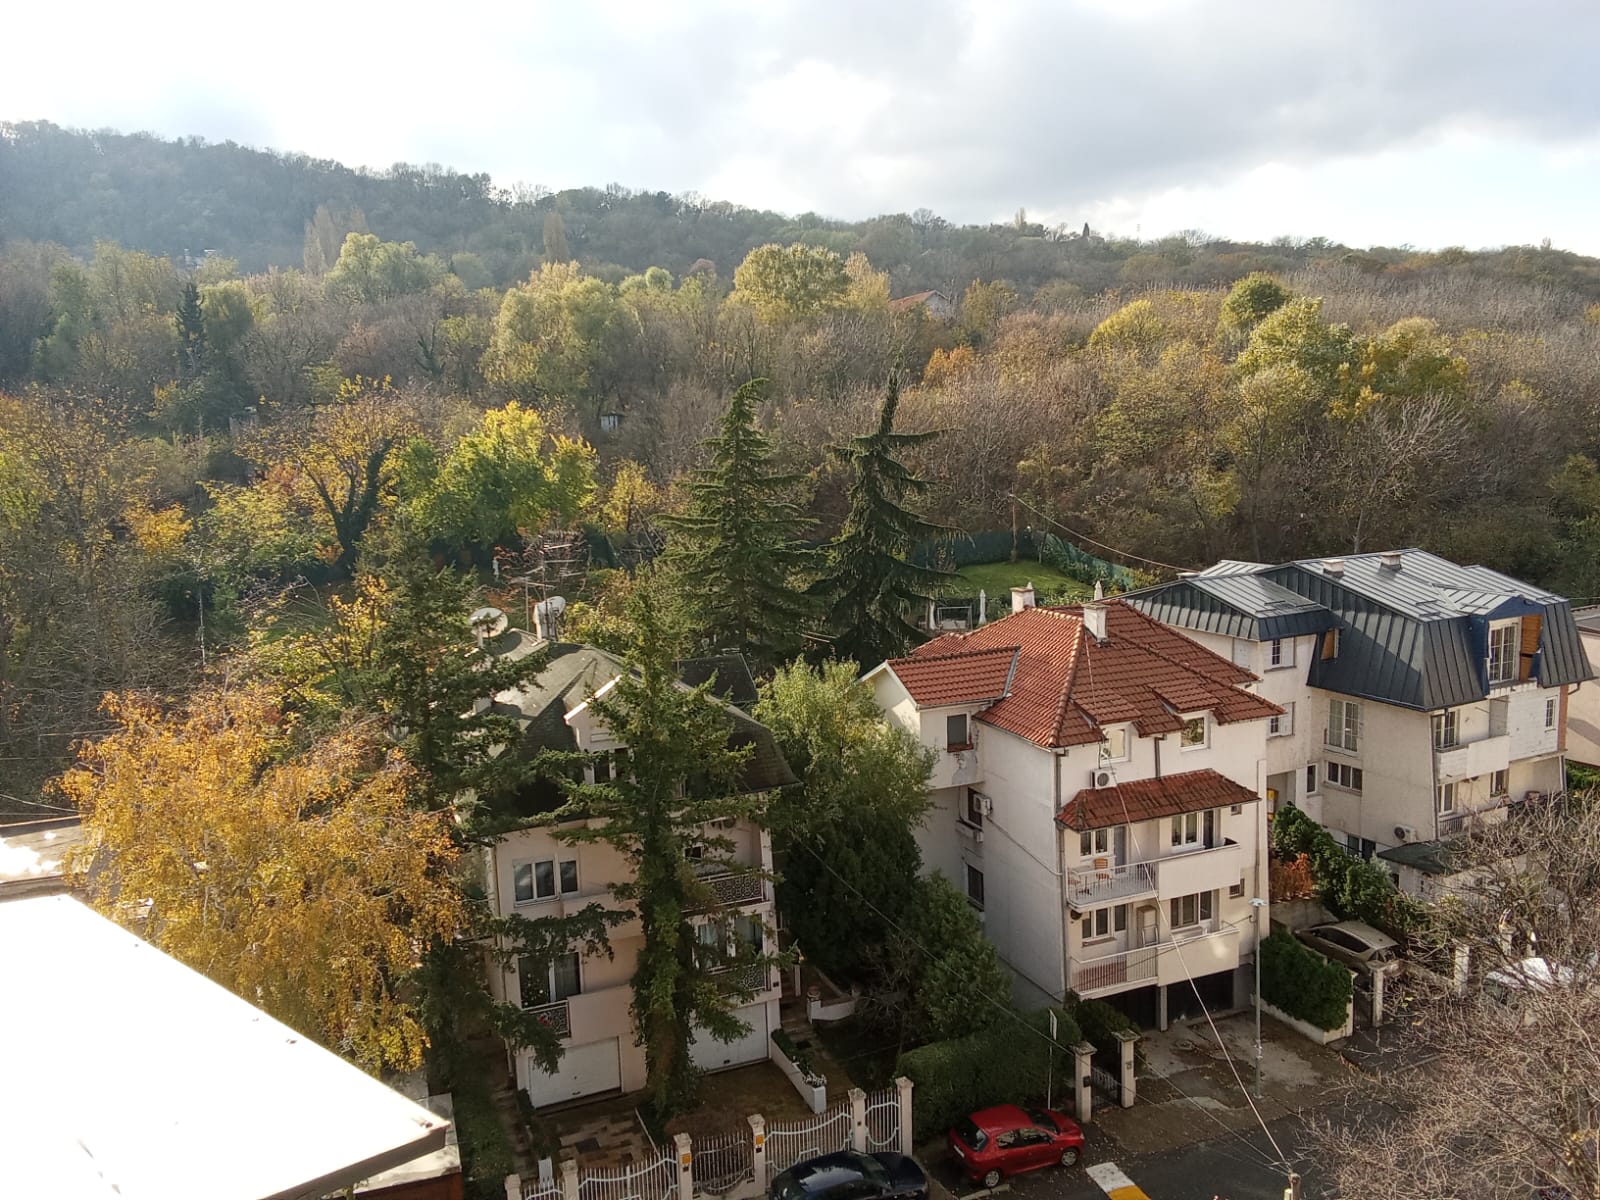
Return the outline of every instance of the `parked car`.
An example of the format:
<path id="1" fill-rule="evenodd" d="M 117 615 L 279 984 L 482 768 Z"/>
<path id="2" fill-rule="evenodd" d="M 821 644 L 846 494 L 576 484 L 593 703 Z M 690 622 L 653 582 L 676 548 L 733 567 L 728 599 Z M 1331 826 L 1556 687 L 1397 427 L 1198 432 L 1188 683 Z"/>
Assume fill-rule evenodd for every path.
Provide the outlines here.
<path id="1" fill-rule="evenodd" d="M 772 1200 L 929 1200 L 928 1180 L 919 1165 L 908 1156 L 886 1152 L 867 1154 L 843 1151 L 802 1161 L 776 1176 L 767 1193 Z"/>
<path id="2" fill-rule="evenodd" d="M 948 1143 L 966 1177 L 993 1189 L 1005 1177 L 1054 1165 L 1070 1166 L 1079 1160 L 1085 1138 L 1081 1129 L 1072 1118 L 1048 1109 L 1025 1110 L 1017 1105 L 1001 1105 L 975 1112 L 948 1131 Z"/>
<path id="3" fill-rule="evenodd" d="M 1372 968 L 1381 968 L 1391 975 L 1399 973 L 1404 964 L 1399 955 L 1399 945 L 1394 939 L 1369 925 L 1355 920 L 1324 924 L 1297 931 L 1295 935 L 1300 941 L 1323 954 L 1363 973 Z"/>

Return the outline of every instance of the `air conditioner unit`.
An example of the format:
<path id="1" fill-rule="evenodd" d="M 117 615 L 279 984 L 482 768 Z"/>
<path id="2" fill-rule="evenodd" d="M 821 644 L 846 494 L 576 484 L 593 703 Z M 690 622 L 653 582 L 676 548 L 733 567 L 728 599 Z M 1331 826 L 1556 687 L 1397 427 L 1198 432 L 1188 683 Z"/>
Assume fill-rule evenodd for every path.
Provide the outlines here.
<path id="1" fill-rule="evenodd" d="M 988 817 L 992 815 L 993 811 L 993 802 L 991 798 L 985 795 L 980 794 L 978 798 L 980 810 L 984 817 Z"/>
<path id="2" fill-rule="evenodd" d="M 1413 827 L 1402 825 L 1397 825 L 1394 829 L 1394 835 L 1397 841 L 1402 843 L 1416 840 L 1417 832 Z"/>
<path id="3" fill-rule="evenodd" d="M 1110 769 L 1100 768 L 1091 772 L 1091 787 L 1098 789 L 1111 787 L 1115 785 L 1115 775 Z"/>

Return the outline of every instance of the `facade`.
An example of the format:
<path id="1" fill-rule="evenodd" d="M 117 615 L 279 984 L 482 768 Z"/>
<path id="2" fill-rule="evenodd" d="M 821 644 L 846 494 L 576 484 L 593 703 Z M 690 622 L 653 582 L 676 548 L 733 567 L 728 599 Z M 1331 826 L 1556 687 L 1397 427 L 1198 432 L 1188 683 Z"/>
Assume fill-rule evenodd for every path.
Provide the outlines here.
<path id="1" fill-rule="evenodd" d="M 1267 912 L 1250 901 L 1265 896 L 1267 854 L 1263 805 L 1266 725 L 1280 710 L 1249 691 L 1256 677 L 1117 600 L 1076 607 L 1034 608 L 1032 589 L 1017 589 L 1013 614 L 973 632 L 937 638 L 906 658 L 888 661 L 865 675 L 884 714 L 938 755 L 929 786 L 932 809 L 917 837 L 928 869 L 940 871 L 965 891 L 1015 980 L 1018 1000 L 1031 1006 L 1077 994 L 1108 999 L 1145 1024 L 1162 1025 L 1195 1008 L 1195 989 L 1208 1005 L 1231 1007 L 1248 993 L 1248 969 Z"/>
<path id="2" fill-rule="evenodd" d="M 610 931 L 611 954 L 585 955 L 579 947 L 547 963 L 525 958 L 509 964 L 489 961 L 490 990 L 498 999 L 532 1008 L 561 1034 L 565 1049 L 555 1074 L 538 1068 L 524 1051 L 512 1063 L 518 1087 L 525 1087 L 535 1107 L 643 1088 L 645 1081 L 645 1050 L 635 1042 L 630 1014 L 631 980 L 644 939 L 636 917 Z M 495 698 L 516 708 L 525 731 L 520 753 L 551 749 L 605 755 L 597 764 L 584 768 L 591 783 L 626 769 L 626 750 L 597 718 L 589 701 L 612 686 L 626 668 L 619 660 L 593 647 L 543 642 L 511 629 L 496 639 L 500 652 L 517 657 L 543 648 L 550 665 L 524 690 Z M 626 880 L 630 868 L 618 852 L 603 843 L 570 844 L 557 839 L 548 827 L 516 830 L 482 853 L 483 884 L 495 913 L 535 918 L 573 913 L 593 903 L 616 908 L 609 885 Z M 736 937 L 760 950 L 775 929 L 769 836 L 759 825 L 742 821 L 707 831 L 735 845 L 703 870 L 720 904 L 696 925 L 705 937 L 721 936 L 725 925 Z M 749 1031 L 731 1044 L 699 1037 L 690 1046 L 695 1063 L 709 1072 L 767 1059 L 770 1031 L 778 1027 L 779 975 L 767 965 L 739 969 L 730 983 L 755 994 L 738 1012 Z M 733 723 L 732 742 L 753 747 L 742 782 L 751 793 L 787 786 L 796 781 L 767 730 L 730 704 L 724 704 Z M 514 799 L 515 815 L 530 819 L 559 805 L 562 797 L 554 781 L 542 781 Z M 721 678 L 727 663 L 679 665 L 685 673 Z"/>
<path id="3" fill-rule="evenodd" d="M 1416 548 L 1278 565 L 1224 561 L 1205 571 L 1129 595 L 1128 603 L 1261 676 L 1260 694 L 1286 710 L 1270 727 L 1266 756 L 1268 809 L 1291 802 L 1327 828 L 1355 854 L 1382 857 L 1401 889 L 1430 895 L 1450 858 L 1447 841 L 1481 822 L 1500 820 L 1509 807 L 1562 790 L 1569 689 L 1591 675 L 1568 601 L 1480 566 L 1463 567 Z"/>
<path id="4" fill-rule="evenodd" d="M 1591 682 L 1588 686 L 1581 684 L 1573 688 L 1569 696 L 1566 735 L 1566 752 L 1569 760 L 1591 767 L 1600 767 L 1600 684 Z M 1587 661 L 1592 674 L 1600 673 L 1600 606 L 1592 606 L 1574 611 L 1574 615 Z"/>
<path id="5" fill-rule="evenodd" d="M 926 311 L 931 318 L 943 321 L 954 320 L 956 313 L 956 307 L 950 298 L 940 291 L 934 290 L 901 297 L 890 302 L 890 310 L 897 313 L 910 312 L 920 307 Z"/>

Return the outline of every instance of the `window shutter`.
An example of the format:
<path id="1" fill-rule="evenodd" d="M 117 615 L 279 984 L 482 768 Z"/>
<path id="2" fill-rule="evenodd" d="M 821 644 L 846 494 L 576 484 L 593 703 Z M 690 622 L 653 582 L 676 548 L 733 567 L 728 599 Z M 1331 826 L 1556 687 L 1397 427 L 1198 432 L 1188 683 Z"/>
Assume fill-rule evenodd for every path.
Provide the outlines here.
<path id="1" fill-rule="evenodd" d="M 1519 679 L 1526 680 L 1531 679 L 1534 660 L 1539 647 L 1542 625 L 1542 617 L 1537 615 L 1522 617 L 1521 624 L 1521 643 L 1520 650 Z"/>
<path id="2" fill-rule="evenodd" d="M 1335 658 L 1337 651 L 1338 629 L 1331 629 L 1324 632 L 1322 639 L 1321 656 L 1322 660 L 1331 660 Z"/>

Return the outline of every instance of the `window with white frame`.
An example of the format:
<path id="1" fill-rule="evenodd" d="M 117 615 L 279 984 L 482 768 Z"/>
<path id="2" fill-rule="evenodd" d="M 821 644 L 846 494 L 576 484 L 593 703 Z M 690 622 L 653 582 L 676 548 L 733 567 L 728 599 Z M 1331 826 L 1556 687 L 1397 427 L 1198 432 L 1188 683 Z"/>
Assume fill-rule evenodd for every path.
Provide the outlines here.
<path id="1" fill-rule="evenodd" d="M 554 956 L 553 960 L 542 962 L 533 956 L 521 956 L 518 960 L 518 974 L 521 1005 L 528 1008 L 559 1002 L 581 993 L 580 957 L 575 951 Z"/>
<path id="2" fill-rule="evenodd" d="M 1331 761 L 1326 764 L 1325 779 L 1328 784 L 1358 792 L 1363 790 L 1363 769 L 1347 763 Z"/>
<path id="3" fill-rule="evenodd" d="M 516 904 L 553 899 L 558 895 L 576 894 L 579 889 L 577 859 L 563 860 L 542 860 L 513 863 L 513 893 Z"/>
<path id="4" fill-rule="evenodd" d="M 968 714 L 952 714 L 947 717 L 946 743 L 947 749 L 955 750 L 970 747 L 970 736 Z"/>
<path id="5" fill-rule="evenodd" d="M 1558 711 L 1558 704 L 1556 698 L 1550 698 L 1545 701 L 1544 712 L 1544 729 L 1549 730 L 1556 728 Z"/>
<path id="6" fill-rule="evenodd" d="M 1293 733 L 1293 723 L 1294 705 L 1292 701 L 1283 705 L 1285 712 L 1280 715 L 1275 715 L 1268 718 L 1268 736 L 1287 736 Z"/>
<path id="7" fill-rule="evenodd" d="M 1176 815 L 1170 819 L 1170 844 L 1174 847 L 1186 847 L 1199 845 L 1203 843 L 1209 845 L 1213 841 L 1214 813 L 1211 809 L 1200 812 L 1194 812 Z"/>
<path id="8" fill-rule="evenodd" d="M 1492 624 L 1489 633 L 1488 675 L 1490 685 L 1514 681 L 1517 677 L 1520 647 L 1520 619 L 1513 619 L 1508 621 Z"/>
<path id="9" fill-rule="evenodd" d="M 968 863 L 964 865 L 967 897 L 974 906 L 981 910 L 984 906 L 984 878 L 981 870 Z"/>
<path id="10" fill-rule="evenodd" d="M 1082 941 L 1087 942 L 1110 938 L 1127 930 L 1128 905 L 1118 905 L 1092 911 L 1084 916 L 1081 923 Z"/>
<path id="11" fill-rule="evenodd" d="M 1459 745 L 1459 714 L 1457 709 L 1448 709 L 1440 714 L 1434 714 L 1432 718 L 1433 744 L 1435 749 L 1448 749 Z"/>
<path id="12" fill-rule="evenodd" d="M 1241 875 L 1236 883 L 1230 885 L 1228 893 L 1230 898 L 1243 898 L 1245 889 L 1245 881 L 1243 876 Z"/>
<path id="13" fill-rule="evenodd" d="M 1095 829 L 1097 830 L 1081 831 L 1080 836 L 1080 857 L 1087 857 L 1108 854 L 1111 843 L 1111 830 L 1107 828 Z"/>
<path id="14" fill-rule="evenodd" d="M 1500 769 L 1492 773 L 1490 779 L 1490 795 L 1495 796 L 1505 796 L 1509 790 L 1509 769 Z"/>
<path id="15" fill-rule="evenodd" d="M 1436 812 L 1440 815 L 1446 815 L 1454 813 L 1456 809 L 1457 791 L 1457 783 L 1451 782 L 1440 785 L 1436 788 Z"/>
<path id="16" fill-rule="evenodd" d="M 1325 740 L 1328 745 L 1334 748 L 1352 752 L 1358 752 L 1361 727 L 1361 706 L 1359 702 L 1334 698 L 1330 702 L 1329 717 Z"/>
<path id="17" fill-rule="evenodd" d="M 1207 891 L 1184 896 L 1172 898 L 1169 903 L 1170 929 L 1177 930 L 1192 927 L 1213 919 L 1215 891 Z"/>
<path id="18" fill-rule="evenodd" d="M 1206 747 L 1208 731 L 1206 716 L 1202 715 L 1184 719 L 1180 737 L 1180 746 L 1184 751 Z"/>
<path id="19" fill-rule="evenodd" d="M 1273 638 L 1268 645 L 1268 662 L 1269 668 L 1276 668 L 1293 666 L 1295 661 L 1295 644 L 1293 638 Z"/>
<path id="20" fill-rule="evenodd" d="M 1101 729 L 1105 739 L 1099 743 L 1099 762 L 1104 763 L 1123 761 L 1128 758 L 1127 726 L 1112 726 Z"/>

